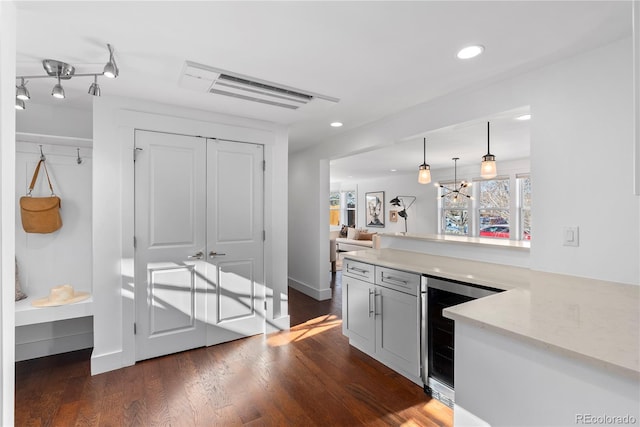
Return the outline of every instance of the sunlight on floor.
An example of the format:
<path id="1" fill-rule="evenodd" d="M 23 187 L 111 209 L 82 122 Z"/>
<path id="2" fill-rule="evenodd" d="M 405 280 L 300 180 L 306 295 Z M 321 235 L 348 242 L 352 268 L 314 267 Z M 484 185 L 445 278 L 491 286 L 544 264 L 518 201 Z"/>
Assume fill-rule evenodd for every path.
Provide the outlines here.
<path id="1" fill-rule="evenodd" d="M 275 334 L 270 335 L 267 339 L 267 344 L 274 347 L 286 345 L 292 342 L 296 342 L 313 336 L 342 325 L 342 320 L 335 315 L 323 315 L 296 326 L 292 327 L 289 331 L 285 331 Z"/>

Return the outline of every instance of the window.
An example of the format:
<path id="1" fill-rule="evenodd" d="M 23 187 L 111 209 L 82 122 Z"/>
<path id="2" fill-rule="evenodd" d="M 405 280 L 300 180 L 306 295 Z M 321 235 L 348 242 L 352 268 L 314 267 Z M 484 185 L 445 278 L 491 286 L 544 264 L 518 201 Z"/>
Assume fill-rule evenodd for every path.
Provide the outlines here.
<path id="1" fill-rule="evenodd" d="M 478 192 L 478 228 L 480 237 L 506 238 L 510 238 L 510 183 L 509 178 L 501 178 L 497 179 L 485 180 L 477 182 Z"/>
<path id="2" fill-rule="evenodd" d="M 448 235 L 475 236 L 502 239 L 523 240 L 527 241 L 531 240 L 531 181 L 528 173 L 508 176 L 502 176 L 488 180 L 476 180 L 472 186 L 460 191 L 474 197 L 472 199 L 461 197 L 455 198 L 448 196 L 439 199 L 439 233 Z M 453 182 L 442 183 L 449 188 L 453 188 Z M 441 188 L 439 194 L 444 194 Z"/>
<path id="3" fill-rule="evenodd" d="M 445 234 L 460 235 L 469 235 L 469 215 L 470 199 L 466 197 L 457 197 L 447 196 L 440 198 L 442 207 L 441 216 L 442 223 L 441 228 Z M 451 189 L 454 184 L 453 181 L 448 183 L 441 183 L 447 187 Z M 440 197 L 443 193 L 443 188 L 440 188 Z"/>
<path id="4" fill-rule="evenodd" d="M 531 180 L 529 175 L 516 175 L 519 197 L 518 204 L 520 231 L 520 238 L 523 240 L 531 240 Z"/>
<path id="5" fill-rule="evenodd" d="M 355 191 L 344 191 L 340 192 L 331 192 L 329 197 L 330 219 L 330 226 L 339 226 L 343 224 L 350 226 L 355 225 L 356 221 L 357 195 Z"/>

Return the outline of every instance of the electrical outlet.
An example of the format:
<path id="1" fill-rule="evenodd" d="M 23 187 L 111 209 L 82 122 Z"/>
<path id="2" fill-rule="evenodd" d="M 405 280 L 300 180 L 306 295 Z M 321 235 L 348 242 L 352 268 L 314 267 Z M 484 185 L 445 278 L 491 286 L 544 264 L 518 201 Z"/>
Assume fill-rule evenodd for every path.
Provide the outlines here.
<path id="1" fill-rule="evenodd" d="M 563 229 L 563 246 L 572 246 L 576 247 L 579 246 L 579 227 L 575 226 L 564 226 Z"/>

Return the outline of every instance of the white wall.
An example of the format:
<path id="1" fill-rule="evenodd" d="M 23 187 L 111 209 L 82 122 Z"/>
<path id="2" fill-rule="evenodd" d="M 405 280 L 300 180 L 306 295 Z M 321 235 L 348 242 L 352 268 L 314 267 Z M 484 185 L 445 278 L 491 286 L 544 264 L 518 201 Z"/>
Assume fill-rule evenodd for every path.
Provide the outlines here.
<path id="1" fill-rule="evenodd" d="M 30 134 L 51 135 L 91 139 L 93 131 L 92 112 L 90 109 L 80 109 L 70 108 L 64 105 L 43 105 L 35 103 L 32 101 L 27 101 L 27 109 L 16 112 L 16 128 L 18 132 Z"/>
<path id="2" fill-rule="evenodd" d="M 328 239 L 328 227 L 317 233 L 318 224 L 328 224 L 324 219 L 326 204 L 320 206 L 313 191 L 328 194 L 328 185 L 318 180 L 321 161 L 341 157 L 377 147 L 392 145 L 410 136 L 526 105 L 531 105 L 531 174 L 533 185 L 533 233 L 535 237 L 530 253 L 530 265 L 532 269 L 635 284 L 639 283 L 640 273 L 637 261 L 640 257 L 639 198 L 633 195 L 633 133 L 631 39 L 628 38 L 522 75 L 488 85 L 458 92 L 412 108 L 361 128 L 345 132 L 310 149 L 290 157 L 290 168 L 298 172 L 290 177 L 291 186 L 290 199 L 297 202 L 289 212 L 301 220 L 290 224 L 289 233 L 294 236 L 305 234 L 305 245 L 291 244 L 288 263 L 296 266 L 295 279 L 318 291 L 326 286 L 327 277 L 317 272 L 317 265 L 325 265 L 324 241 Z M 580 226 L 580 247 L 564 247 L 561 243 L 562 226 L 575 225 Z M 612 232 L 613 211 L 622 213 L 622 231 Z"/>
<path id="3" fill-rule="evenodd" d="M 94 334 L 95 340 L 92 358 L 92 374 L 100 373 L 135 363 L 133 324 L 135 317 L 133 295 L 133 230 L 133 167 L 134 129 L 143 129 L 254 142 L 265 144 L 265 157 L 267 164 L 265 179 L 265 222 L 267 237 L 265 245 L 266 283 L 268 289 L 267 332 L 288 327 L 289 321 L 286 302 L 287 290 L 286 283 L 287 259 L 278 255 L 287 251 L 287 195 L 286 191 L 288 136 L 284 127 L 265 122 L 181 108 L 126 98 L 103 97 L 94 99 L 93 113 L 94 171 L 93 194 L 101 197 L 94 197 L 93 248 Z"/>
<path id="4" fill-rule="evenodd" d="M 14 205 L 15 191 L 15 74 L 16 49 L 15 4 L 11 1 L 1 1 L 0 6 L 0 203 L 0 327 L 2 332 L 0 339 L 0 363 L 2 369 L 0 373 L 0 424 L 7 426 L 13 425 L 14 417 L 14 389 L 15 385 L 14 358 L 14 277 L 15 223 Z"/>

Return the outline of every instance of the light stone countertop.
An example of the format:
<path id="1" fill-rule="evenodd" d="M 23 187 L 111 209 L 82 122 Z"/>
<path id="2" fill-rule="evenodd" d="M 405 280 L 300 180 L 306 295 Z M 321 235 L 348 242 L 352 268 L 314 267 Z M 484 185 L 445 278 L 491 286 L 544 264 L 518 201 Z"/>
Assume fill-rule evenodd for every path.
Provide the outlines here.
<path id="1" fill-rule="evenodd" d="M 445 309 L 445 316 L 457 321 L 463 321 L 507 335 L 525 340 L 566 356 L 585 360 L 604 369 L 640 380 L 640 286 L 534 271 L 523 268 L 389 249 L 348 252 L 344 257 L 367 263 L 507 290 L 507 291 Z"/>

